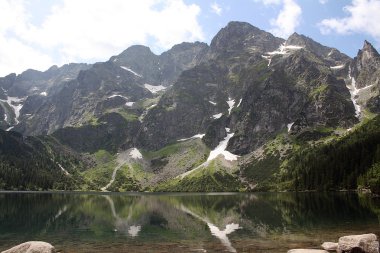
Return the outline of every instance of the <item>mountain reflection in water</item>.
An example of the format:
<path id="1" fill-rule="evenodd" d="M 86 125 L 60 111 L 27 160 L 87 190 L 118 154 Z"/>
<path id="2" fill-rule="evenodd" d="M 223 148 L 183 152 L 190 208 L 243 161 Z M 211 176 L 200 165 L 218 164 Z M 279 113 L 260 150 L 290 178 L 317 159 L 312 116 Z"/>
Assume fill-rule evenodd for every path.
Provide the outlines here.
<path id="1" fill-rule="evenodd" d="M 378 217 L 380 210 L 379 200 L 350 193 L 339 193 L 329 194 L 307 193 L 294 194 L 290 193 L 246 194 L 102 194 L 56 193 L 0 193 L 0 251 L 22 242 L 30 240 L 41 240 L 50 242 L 63 252 L 157 252 L 191 252 L 195 250 L 211 252 L 283 252 L 295 246 L 318 246 L 321 241 L 334 240 L 343 235 L 357 233 L 371 232 L 379 233 Z"/>

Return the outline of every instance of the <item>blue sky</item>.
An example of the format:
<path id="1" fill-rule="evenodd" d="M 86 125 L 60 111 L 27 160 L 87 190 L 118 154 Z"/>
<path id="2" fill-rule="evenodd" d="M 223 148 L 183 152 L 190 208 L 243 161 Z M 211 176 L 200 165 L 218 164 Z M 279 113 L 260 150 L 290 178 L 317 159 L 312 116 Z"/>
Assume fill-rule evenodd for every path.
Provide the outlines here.
<path id="1" fill-rule="evenodd" d="M 306 35 L 325 45 L 335 47 L 353 58 L 362 46 L 365 39 L 371 42 L 379 50 L 380 42 L 380 0 L 142 0 L 136 1 L 124 0 L 0 0 L 0 77 L 12 72 L 20 73 L 27 68 L 43 70 L 54 64 L 60 65 L 70 62 L 89 62 L 104 61 L 134 44 L 145 44 L 158 54 L 183 41 L 203 41 L 209 43 L 215 34 L 230 21 L 244 21 L 285 39 L 294 32 Z"/>

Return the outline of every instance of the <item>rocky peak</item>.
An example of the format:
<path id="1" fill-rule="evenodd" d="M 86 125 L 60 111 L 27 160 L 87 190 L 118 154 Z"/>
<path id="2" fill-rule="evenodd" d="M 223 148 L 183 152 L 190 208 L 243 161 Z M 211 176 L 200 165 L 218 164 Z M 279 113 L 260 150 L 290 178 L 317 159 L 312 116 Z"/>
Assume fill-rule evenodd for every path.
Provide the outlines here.
<path id="1" fill-rule="evenodd" d="M 359 50 L 357 58 L 360 62 L 361 67 L 362 66 L 367 64 L 375 58 L 380 58 L 380 56 L 376 49 L 372 46 L 373 45 L 366 40 L 364 42 L 363 48 L 360 50 Z"/>
<path id="2" fill-rule="evenodd" d="M 340 62 L 342 63 L 349 60 L 350 58 L 346 55 L 338 51 L 337 49 L 324 46 L 310 38 L 304 35 L 299 34 L 295 32 L 289 37 L 285 43 L 286 46 L 299 46 L 304 48 L 304 49 L 313 53 L 320 57 L 330 61 L 336 62 Z"/>
<path id="3" fill-rule="evenodd" d="M 208 48 L 208 47 L 207 43 L 197 41 L 197 42 L 192 43 L 188 42 L 185 42 L 178 44 L 175 45 L 167 52 L 171 54 L 177 53 L 180 53 L 184 51 L 191 50 L 194 48 L 199 48 L 197 47 L 204 48 Z"/>
<path id="4" fill-rule="evenodd" d="M 363 49 L 359 50 L 357 55 L 354 59 L 351 65 L 352 73 L 351 73 L 353 77 L 358 78 L 362 70 L 366 70 L 367 69 L 368 74 L 369 74 L 380 68 L 380 56 L 376 49 L 372 46 L 372 44 L 365 40 L 364 42 Z M 362 84 L 361 86 L 367 86 L 363 84 Z"/>
<path id="5" fill-rule="evenodd" d="M 222 28 L 218 33 L 213 39 L 210 46 L 212 53 L 237 52 L 243 53 L 255 51 L 261 53 L 272 51 L 279 47 L 283 40 L 274 36 L 271 34 L 257 28 L 248 23 L 244 22 L 238 22 L 234 21 L 229 23 L 226 27 Z"/>
<path id="6" fill-rule="evenodd" d="M 149 47 L 141 45 L 133 45 L 128 48 L 118 55 L 116 56 L 112 56 L 109 61 L 120 63 L 127 63 L 132 59 L 137 59 L 142 57 L 144 58 L 149 57 L 147 58 L 157 57 L 150 49 Z"/>
<path id="7" fill-rule="evenodd" d="M 356 88 L 361 89 L 367 87 L 369 87 L 360 91 L 358 95 L 359 99 L 362 103 L 368 109 L 373 112 L 379 112 L 380 110 L 379 96 L 378 94 L 380 83 L 379 77 L 380 73 L 380 56 L 376 49 L 368 41 L 364 41 L 363 49 L 359 50 L 357 56 L 353 60 L 350 65 L 351 72 L 351 76 L 355 79 L 355 84 Z"/>
<path id="8" fill-rule="evenodd" d="M 303 35 L 298 34 L 298 33 L 295 32 L 291 35 L 290 35 L 288 39 L 287 39 L 285 44 L 288 45 L 306 46 L 307 42 L 311 39 Z"/>

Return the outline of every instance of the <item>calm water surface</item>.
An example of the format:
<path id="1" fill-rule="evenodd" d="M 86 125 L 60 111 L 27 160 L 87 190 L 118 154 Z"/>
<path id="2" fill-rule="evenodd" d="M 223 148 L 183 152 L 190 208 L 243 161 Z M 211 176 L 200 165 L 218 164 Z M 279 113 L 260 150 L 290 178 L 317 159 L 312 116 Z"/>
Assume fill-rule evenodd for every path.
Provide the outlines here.
<path id="1" fill-rule="evenodd" d="M 341 236 L 351 234 L 367 233 L 371 232 L 380 235 L 379 219 L 380 215 L 380 199 L 372 198 L 351 193 L 336 193 L 332 194 L 310 193 L 214 194 L 104 194 L 72 193 L 0 193 L 0 251 L 29 240 L 43 240 L 51 243 L 61 252 L 215 252 L 264 252 L 269 253 L 286 252 L 289 248 L 308 247 L 318 247 L 323 241 L 336 241 Z"/>

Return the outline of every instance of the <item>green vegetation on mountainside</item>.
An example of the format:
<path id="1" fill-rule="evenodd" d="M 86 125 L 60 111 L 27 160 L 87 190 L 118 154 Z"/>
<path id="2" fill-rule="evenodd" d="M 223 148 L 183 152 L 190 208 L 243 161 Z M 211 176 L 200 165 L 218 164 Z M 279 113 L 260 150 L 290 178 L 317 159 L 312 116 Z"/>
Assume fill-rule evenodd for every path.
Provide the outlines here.
<path id="1" fill-rule="evenodd" d="M 154 191 L 193 192 L 230 192 L 239 191 L 243 189 L 243 185 L 239 180 L 236 174 L 231 173 L 228 169 L 223 166 L 218 160 L 213 160 L 208 164 L 203 167 L 197 169 L 192 172 L 182 179 L 177 177 L 160 184 L 154 188 Z"/>
<path id="2" fill-rule="evenodd" d="M 7 132 L 0 130 L 0 189 L 7 190 L 86 190 L 92 185 L 82 177 L 78 171 L 82 170 L 87 166 L 79 156 L 72 153 L 53 139 L 48 137 L 24 137 L 20 134 L 15 132 Z"/>
<path id="3" fill-rule="evenodd" d="M 376 174 L 377 167 L 372 165 L 380 161 L 380 116 L 377 116 L 345 135 L 327 143 L 299 150 L 293 153 L 282 166 L 280 171 L 276 176 L 278 182 L 272 185 L 274 189 L 281 190 L 321 190 L 354 189 L 358 188 L 358 178 L 360 178 L 360 183 L 369 184 L 371 180 L 364 180 L 372 173 Z M 372 167 L 371 171 L 368 170 Z"/>

